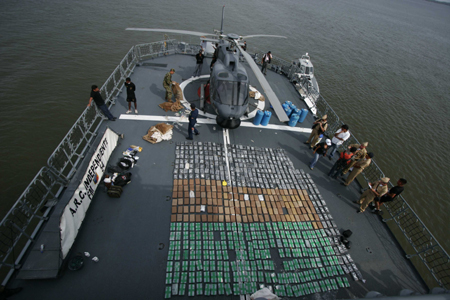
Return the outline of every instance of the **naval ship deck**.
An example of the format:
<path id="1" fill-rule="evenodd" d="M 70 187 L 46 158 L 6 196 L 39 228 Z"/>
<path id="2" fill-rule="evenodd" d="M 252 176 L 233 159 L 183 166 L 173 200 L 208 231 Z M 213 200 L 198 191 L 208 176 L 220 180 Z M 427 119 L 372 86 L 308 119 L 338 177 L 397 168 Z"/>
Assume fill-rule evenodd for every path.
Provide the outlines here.
<path id="1" fill-rule="evenodd" d="M 327 253 L 326 258 L 308 251 L 315 246 L 303 244 L 302 256 L 297 258 L 295 248 L 281 243 L 288 231 L 292 241 L 303 240 L 293 233 L 319 231 L 321 221 L 287 222 L 273 222 L 275 213 L 267 213 L 261 218 L 237 218 L 238 212 L 211 219 L 198 217 L 201 221 L 192 226 L 177 221 L 177 215 L 187 211 L 172 208 L 181 202 L 174 202 L 174 188 L 189 185 L 189 191 L 200 184 L 199 195 L 202 188 L 216 185 L 216 190 L 221 189 L 220 180 L 174 181 L 174 170 L 176 163 L 184 165 L 181 151 L 203 146 L 211 147 L 219 153 L 223 147 L 225 131 L 215 124 L 202 123 L 203 117 L 199 117 L 199 135 L 194 137 L 194 141 L 187 141 L 187 123 L 174 127 L 172 140 L 152 145 L 142 139 L 150 127 L 158 123 L 149 116 L 176 116 L 173 112 L 165 112 L 157 106 L 164 101 L 163 77 L 171 67 L 177 69 L 172 79 L 178 82 L 190 78 L 195 68 L 195 57 L 186 55 L 170 55 L 146 61 L 135 69 L 131 77 L 137 88 L 136 92 L 139 114 L 135 117 L 125 114 L 127 109 L 126 94 L 123 90 L 110 112 L 119 117 L 115 122 L 104 122 L 99 132 L 103 133 L 107 126 L 116 132 L 124 135 L 109 161 L 112 166 L 122 157 L 122 152 L 132 144 L 142 146 L 137 165 L 129 171 L 133 174 L 130 185 L 125 186 L 121 199 L 109 198 L 102 187 L 97 190 L 68 258 L 85 251 L 99 258 L 98 264 L 86 257 L 83 269 L 76 271 L 62 270 L 60 278 L 41 280 L 11 280 L 10 287 L 24 287 L 23 291 L 13 297 L 17 299 L 161 299 L 173 292 L 170 288 L 183 289 L 173 274 L 183 273 L 183 261 L 201 261 L 204 265 L 185 270 L 188 275 L 183 296 L 171 295 L 175 299 L 188 299 L 189 284 L 194 284 L 197 293 L 200 285 L 203 296 L 195 295 L 196 299 L 213 292 L 216 299 L 238 299 L 239 291 L 227 296 L 227 288 L 215 284 L 214 279 L 203 276 L 230 276 L 229 287 L 234 288 L 239 281 L 232 266 L 238 258 L 242 260 L 241 269 L 249 261 L 250 270 L 240 279 L 256 290 L 262 284 L 284 289 L 285 293 L 299 294 L 297 286 L 309 283 L 310 293 L 303 291 L 305 299 L 317 299 L 317 294 L 330 299 L 362 298 L 370 291 L 377 291 L 388 296 L 396 296 L 403 288 L 426 294 L 427 289 L 385 224 L 368 210 L 363 214 L 356 214 L 357 205 L 351 202 L 359 198 L 360 186 L 355 181 L 348 189 L 326 175 L 334 162 L 321 158 L 312 172 L 308 167 L 313 152 L 303 143 L 308 137 L 313 119 L 310 113 L 302 124 L 296 126 L 305 128 L 305 132 L 290 131 L 286 124 L 281 124 L 273 113 L 269 124 L 280 127 L 244 126 L 228 131 L 230 146 L 230 166 L 239 162 L 238 156 L 247 153 L 250 158 L 255 156 L 260 166 L 262 157 L 280 178 L 291 172 L 293 176 L 284 182 L 297 178 L 299 182 L 292 182 L 286 191 L 309 190 L 305 202 L 321 205 L 320 195 L 339 230 L 352 229 L 350 255 L 366 282 L 354 281 L 351 274 L 309 274 L 313 279 L 298 283 L 282 284 L 291 275 L 322 268 L 310 265 L 311 257 L 320 264 L 340 267 L 332 262 L 335 253 Z M 306 108 L 293 85 L 283 76 L 269 70 L 267 78 L 280 101 L 290 100 L 299 108 Z M 348 279 L 349 287 L 340 287 L 336 290 L 315 293 L 314 288 L 339 277 Z M 183 251 L 190 252 L 182 243 L 187 240 L 198 242 L 203 240 L 203 244 L 196 248 L 197 256 L 184 256 Z M 263 194 L 267 201 L 271 195 L 290 195 L 273 192 L 279 189 L 263 187 L 252 196 Z M 196 88 L 185 88 L 185 99 L 192 102 L 197 101 Z M 225 207 L 226 193 L 233 191 L 225 188 L 215 207 Z M 262 91 L 250 69 L 246 65 L 252 86 Z M 256 255 L 263 253 L 272 259 L 251 260 L 252 252 Z M 218 261 L 215 273 L 211 263 L 205 263 L 205 253 L 211 255 L 209 261 Z M 296 271 L 287 271 L 290 261 L 297 261 Z M 278 283 L 267 282 L 273 272 L 278 275 Z M 202 74 L 207 75 L 210 59 L 206 59 Z M 176 254 L 172 264 L 168 264 L 169 250 Z M 295 227 L 287 227 L 280 238 L 284 223 L 296 223 Z M 179 265 L 176 257 L 177 241 L 181 256 Z M 39 239 L 30 252 L 39 251 Z M 290 211 L 285 208 L 277 215 L 288 215 Z M 246 193 L 234 186 L 240 196 Z M 190 280 L 191 273 L 195 273 L 195 283 Z M 254 270 L 257 262 L 265 265 Z M 266 268 L 266 263 L 271 261 L 275 264 Z M 195 215 L 208 215 L 194 210 Z M 190 84 L 200 86 L 196 80 Z M 80 169 L 87 168 L 85 161 Z M 100 135 L 92 149 L 99 143 Z M 265 253 L 268 243 L 270 253 Z M 275 183 L 269 179 L 266 184 Z M 269 238 L 262 232 L 269 232 Z M 244 237 L 237 232 L 245 232 Z"/>

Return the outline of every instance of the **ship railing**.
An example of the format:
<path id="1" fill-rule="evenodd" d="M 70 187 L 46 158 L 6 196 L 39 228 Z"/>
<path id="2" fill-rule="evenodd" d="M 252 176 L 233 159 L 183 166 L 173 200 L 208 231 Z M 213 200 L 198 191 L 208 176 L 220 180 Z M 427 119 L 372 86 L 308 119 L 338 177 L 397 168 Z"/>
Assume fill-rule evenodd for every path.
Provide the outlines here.
<path id="1" fill-rule="evenodd" d="M 57 202 L 63 190 L 75 172 L 78 166 L 94 139 L 101 124 L 105 118 L 94 105 L 84 111 L 52 154 L 48 160 L 48 167 L 43 167 L 31 182 L 0 224 L 0 275 L 5 285 L 14 271 L 20 267 L 20 262 L 53 207 Z M 441 287 L 450 289 L 450 257 L 402 196 L 394 201 L 384 205 L 390 216 L 382 220 L 386 222 L 394 221 L 405 237 L 413 251 L 407 258 L 419 257 L 433 277 Z M 101 92 L 107 104 L 111 107 L 122 89 L 125 78 L 130 76 L 135 66 L 148 58 L 174 54 L 181 54 L 194 55 L 201 49 L 199 45 L 168 39 L 160 42 L 137 45 L 131 48 L 101 88 Z M 331 136 L 343 123 L 325 99 L 315 89 L 310 87 L 301 87 L 304 93 L 316 97 L 317 116 L 328 115 L 329 125 L 326 135 Z M 271 69 L 286 76 L 290 79 L 299 70 L 296 65 L 280 58 L 273 57 Z M 362 172 L 363 177 L 366 182 L 375 181 L 385 176 L 374 160 L 371 165 Z M 359 144 L 353 133 L 351 138 L 340 147 L 344 148 L 351 144 Z M 264 52 L 255 52 L 255 60 L 258 64 Z"/>
<path id="2" fill-rule="evenodd" d="M 58 202 L 58 197 L 66 185 L 66 181 L 55 174 L 47 167 L 43 167 L 36 175 L 19 198 L 0 223 L 0 278 L 4 287 L 15 270 L 20 268 L 21 260 L 29 246 L 33 243 L 41 227 L 47 219 L 52 207 Z"/>
<path id="3" fill-rule="evenodd" d="M 397 228 L 390 227 L 396 237 L 399 238 L 398 229 L 404 237 L 406 244 L 399 241 L 406 253 L 411 253 L 406 255 L 407 259 L 419 258 L 429 272 L 421 272 L 421 267 L 417 265 L 417 269 L 427 283 L 435 281 L 443 288 L 450 289 L 450 256 L 440 244 L 406 200 L 401 194 L 395 200 L 384 204 L 385 210 L 389 214 L 382 219 L 383 222 L 393 221 L 397 226 Z M 319 95 L 316 100 L 317 116 L 321 116 L 327 113 L 329 126 L 324 136 L 332 137 L 337 130 L 344 124 L 337 115 L 331 108 L 323 96 Z M 365 183 L 376 182 L 381 178 L 386 177 L 385 175 L 374 159 L 371 164 L 360 174 Z M 352 144 L 361 144 L 352 131 L 352 136 L 337 149 L 343 150 Z M 311 93 L 320 94 L 309 87 L 302 87 L 304 94 L 308 95 Z M 388 186 L 393 187 L 391 181 Z M 428 278 L 431 274 L 432 278 Z"/>
<path id="4" fill-rule="evenodd" d="M 437 282 L 443 288 L 450 289 L 450 256 L 432 234 L 403 196 L 399 195 L 395 200 L 384 204 L 385 210 L 389 216 L 384 216 L 383 221 L 387 223 L 389 227 L 396 237 L 407 254 L 406 258 L 411 259 L 422 276 L 429 285 L 433 287 L 433 282 Z M 329 125 L 324 136 L 331 137 L 345 123 L 338 116 L 325 99 L 314 87 L 300 83 L 295 86 L 301 88 L 301 94 L 315 101 L 315 107 L 317 110 L 316 116 L 320 117 L 327 114 Z M 285 60 L 273 56 L 270 68 L 275 71 L 286 76 L 292 81 L 293 75 L 299 71 L 298 66 Z M 386 177 L 384 173 L 373 158 L 372 162 L 360 175 L 364 182 L 363 189 L 368 188 L 367 183 L 377 181 L 381 178 Z M 347 149 L 349 145 L 356 144 L 361 144 L 352 131 L 352 136 L 337 149 L 342 150 Z M 255 51 L 255 62 L 261 65 L 261 59 L 265 52 Z M 414 258 L 419 258 L 426 270 L 419 264 L 415 263 Z M 390 226 L 390 221 L 394 222 L 396 226 Z M 389 183 L 390 187 L 394 187 L 392 183 Z"/>
<path id="5" fill-rule="evenodd" d="M 0 223 L 0 279 L 5 286 L 15 269 L 20 269 L 20 261 L 29 247 L 35 240 L 37 234 L 42 225 L 47 219 L 52 207 L 56 205 L 62 192 L 75 173 L 90 146 L 97 135 L 98 130 L 105 117 L 94 104 L 85 109 L 66 135 L 48 159 L 47 166 L 41 169 Z M 120 93 L 126 78 L 130 75 L 138 61 L 135 47 L 132 47 L 102 86 L 101 93 L 106 103 L 110 107 L 115 104 L 116 97 Z"/>
<path id="6" fill-rule="evenodd" d="M 47 161 L 49 168 L 65 180 L 69 182 L 83 158 L 97 134 L 98 129 L 106 118 L 93 102 L 91 106 L 86 108 L 54 151 Z M 116 97 L 121 91 L 126 78 L 131 74 L 138 60 L 135 51 L 135 47 L 132 47 L 105 82 L 100 89 L 102 96 L 105 100 L 106 104 L 110 107 L 115 104 Z"/>

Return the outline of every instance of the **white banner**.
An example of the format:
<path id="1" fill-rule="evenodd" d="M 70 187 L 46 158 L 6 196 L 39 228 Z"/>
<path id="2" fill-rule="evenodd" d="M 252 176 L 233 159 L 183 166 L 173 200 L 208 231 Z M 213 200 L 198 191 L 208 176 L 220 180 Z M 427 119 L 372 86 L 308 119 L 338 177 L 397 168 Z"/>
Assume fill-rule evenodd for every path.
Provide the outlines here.
<path id="1" fill-rule="evenodd" d="M 60 220 L 61 242 L 61 249 L 64 259 L 73 245 L 79 229 L 85 217 L 87 211 L 95 193 L 97 187 L 104 173 L 110 156 L 117 145 L 118 135 L 108 128 L 107 129 L 100 143 L 92 157 L 81 183 L 75 192 L 65 209 Z"/>

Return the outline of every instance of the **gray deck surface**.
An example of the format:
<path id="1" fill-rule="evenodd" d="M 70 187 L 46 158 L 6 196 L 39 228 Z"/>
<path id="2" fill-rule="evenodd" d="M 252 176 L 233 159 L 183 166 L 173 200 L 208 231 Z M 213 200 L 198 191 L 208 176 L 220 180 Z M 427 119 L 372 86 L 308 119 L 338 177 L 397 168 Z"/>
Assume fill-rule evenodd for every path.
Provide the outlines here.
<path id="1" fill-rule="evenodd" d="M 122 151 L 132 144 L 144 147 L 138 163 L 132 170 L 132 182 L 125 187 L 121 199 L 109 198 L 100 185 L 68 258 L 79 252 L 87 251 L 99 258 L 98 264 L 86 258 L 84 268 L 74 272 L 65 269 L 59 279 L 43 280 L 11 280 L 10 287 L 23 286 L 24 290 L 13 297 L 16 299 L 164 299 L 164 294 L 171 208 L 171 201 L 176 142 L 186 142 L 187 124 L 180 128 L 174 128 L 173 139 L 152 145 L 141 138 L 155 122 L 119 119 L 115 122 L 106 122 L 105 126 L 125 135 L 109 160 L 110 164 L 115 164 L 121 156 Z M 363 297 L 369 291 L 375 290 L 389 296 L 398 295 L 399 291 L 406 288 L 426 294 L 426 288 L 385 225 L 379 217 L 367 211 L 363 214 L 356 214 L 357 205 L 351 202 L 358 198 L 360 187 L 354 182 L 348 188 L 341 186 L 339 181 L 330 179 L 326 174 L 333 164 L 327 159 L 321 158 L 313 171 L 309 170 L 308 164 L 312 157 L 312 151 L 303 143 L 309 135 L 279 130 L 269 130 L 259 126 L 254 128 L 240 128 L 230 131 L 230 143 L 269 148 L 283 148 L 297 169 L 301 169 L 310 174 L 325 201 L 336 223 L 341 230 L 352 229 L 352 248 L 349 252 L 367 282 L 355 282 L 347 275 L 352 287 L 321 295 L 330 298 L 346 298 Z M 172 79 L 179 82 L 190 77 L 195 68 L 195 57 L 176 55 L 146 61 L 150 64 L 161 64 L 162 66 L 144 65 L 136 68 L 131 77 L 137 88 L 138 109 L 140 115 L 163 115 L 174 116 L 173 112 L 165 112 L 157 106 L 164 101 L 163 77 L 171 67 L 177 70 Z M 286 78 L 270 71 L 266 76 L 281 101 L 290 100 L 300 108 L 306 108 L 294 88 Z M 206 142 L 223 143 L 223 130 L 216 125 L 201 125 L 198 129 L 201 135 L 193 137 L 195 142 Z M 111 111 L 116 117 L 127 111 L 126 95 L 123 91 Z M 314 118 L 309 114 L 302 126 L 309 129 Z M 260 89 L 248 67 L 251 84 Z M 237 299 L 237 296 L 214 296 L 218 299 Z M 209 71 L 209 58 L 204 65 L 203 74 Z M 274 114 L 269 124 L 280 124 Z M 185 95 L 189 101 L 197 100 L 196 95 Z M 165 249 L 159 250 L 160 243 L 165 245 Z M 313 294 L 305 298 L 316 299 Z M 365 248 L 370 248 L 372 253 L 367 252 Z M 189 297 L 173 296 L 180 299 Z"/>

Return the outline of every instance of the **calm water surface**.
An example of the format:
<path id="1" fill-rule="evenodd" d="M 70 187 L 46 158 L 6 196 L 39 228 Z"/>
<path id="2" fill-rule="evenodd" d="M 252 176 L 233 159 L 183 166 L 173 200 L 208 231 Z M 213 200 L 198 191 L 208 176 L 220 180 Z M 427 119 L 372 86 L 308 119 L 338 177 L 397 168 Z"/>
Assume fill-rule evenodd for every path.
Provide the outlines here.
<path id="1" fill-rule="evenodd" d="M 387 176 L 393 179 L 404 177 L 409 180 L 404 196 L 439 240 L 449 250 L 450 246 L 447 220 L 450 216 L 449 184 L 450 166 L 448 162 L 450 97 L 450 6 L 423 0 L 377 0 L 255 1 L 170 1 L 170 8 L 164 3 L 157 1 L 80 0 L 76 1 L 0 1 L 0 105 L 0 154 L 1 172 L 0 207 L 2 216 L 20 195 L 42 166 L 73 124 L 87 104 L 90 84 L 102 85 L 132 45 L 163 39 L 162 34 L 124 31 L 125 27 L 145 27 L 183 29 L 209 32 L 220 27 L 221 5 L 226 4 L 225 31 L 244 35 L 260 33 L 285 35 L 290 39 L 280 41 L 257 39 L 249 40 L 250 46 L 271 50 L 278 57 L 291 60 L 309 51 L 314 63 L 322 94 L 351 129 L 360 141 L 368 141 L 370 150 L 376 154 L 376 161 Z"/>

